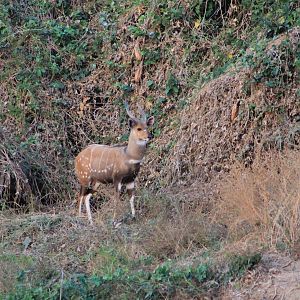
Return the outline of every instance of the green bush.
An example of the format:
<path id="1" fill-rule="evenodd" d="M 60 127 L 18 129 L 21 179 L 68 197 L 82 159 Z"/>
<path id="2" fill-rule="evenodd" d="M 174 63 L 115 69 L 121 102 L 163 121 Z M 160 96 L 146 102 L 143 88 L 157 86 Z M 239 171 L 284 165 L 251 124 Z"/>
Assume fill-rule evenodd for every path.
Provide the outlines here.
<path id="1" fill-rule="evenodd" d="M 106 299 L 115 297 L 127 299 L 162 299 L 174 297 L 178 291 L 192 297 L 201 294 L 210 286 L 209 282 L 212 280 L 221 284 L 240 277 L 248 270 L 253 268 L 261 259 L 260 253 L 250 256 L 235 256 L 229 260 L 229 270 L 224 274 L 217 274 L 209 264 L 201 264 L 195 267 L 180 268 L 174 267 L 172 261 L 168 261 L 160 265 L 152 271 L 147 270 L 147 259 L 133 262 L 124 261 L 120 264 L 121 257 L 115 251 L 103 248 L 101 251 L 102 255 L 108 255 L 115 268 L 105 268 L 107 272 L 100 275 L 96 275 L 74 274 L 68 279 L 57 280 L 53 285 L 46 282 L 35 287 L 34 285 L 29 288 L 20 282 L 17 286 L 15 291 L 10 294 L 5 296 L 8 299 L 38 299 L 42 296 L 45 299 L 57 299 L 61 294 L 63 299 Z"/>

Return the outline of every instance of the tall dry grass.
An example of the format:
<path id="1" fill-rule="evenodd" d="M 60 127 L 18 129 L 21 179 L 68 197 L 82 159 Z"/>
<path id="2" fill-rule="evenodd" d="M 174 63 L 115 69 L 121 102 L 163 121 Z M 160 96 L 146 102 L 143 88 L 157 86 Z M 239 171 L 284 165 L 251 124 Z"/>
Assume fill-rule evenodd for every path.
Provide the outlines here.
<path id="1" fill-rule="evenodd" d="M 240 166 L 235 167 L 230 174 L 220 185 L 220 190 L 221 200 L 217 207 L 214 217 L 228 226 L 229 237 L 236 241 L 244 238 L 247 236 L 254 236 L 265 245 L 272 247 L 280 245 L 284 245 L 289 248 L 292 248 L 298 244 L 300 240 L 300 153 L 292 150 L 284 153 L 274 153 L 266 157 L 257 158 L 251 169 Z"/>

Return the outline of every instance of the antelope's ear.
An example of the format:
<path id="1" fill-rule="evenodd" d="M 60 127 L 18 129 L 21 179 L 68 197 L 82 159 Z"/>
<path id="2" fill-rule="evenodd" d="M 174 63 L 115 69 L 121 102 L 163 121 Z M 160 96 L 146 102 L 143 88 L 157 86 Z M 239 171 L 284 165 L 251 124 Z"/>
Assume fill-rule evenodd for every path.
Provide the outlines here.
<path id="1" fill-rule="evenodd" d="M 137 125 L 137 124 L 136 120 L 130 118 L 128 121 L 128 124 L 130 128 L 132 128 Z"/>
<path id="2" fill-rule="evenodd" d="M 152 116 L 148 118 L 147 122 L 147 126 L 153 126 L 154 122 L 154 117 Z"/>

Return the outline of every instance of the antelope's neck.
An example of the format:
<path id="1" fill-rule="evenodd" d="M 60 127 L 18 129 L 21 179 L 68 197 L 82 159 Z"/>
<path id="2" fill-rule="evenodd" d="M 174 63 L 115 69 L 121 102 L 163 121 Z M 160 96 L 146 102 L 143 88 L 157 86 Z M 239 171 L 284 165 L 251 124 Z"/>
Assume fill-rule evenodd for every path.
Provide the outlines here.
<path id="1" fill-rule="evenodd" d="M 146 143 L 137 143 L 139 142 L 134 139 L 135 138 L 129 137 L 129 140 L 128 145 L 126 149 L 126 153 L 129 157 L 130 159 L 137 160 L 142 160 L 145 155 L 146 149 Z"/>

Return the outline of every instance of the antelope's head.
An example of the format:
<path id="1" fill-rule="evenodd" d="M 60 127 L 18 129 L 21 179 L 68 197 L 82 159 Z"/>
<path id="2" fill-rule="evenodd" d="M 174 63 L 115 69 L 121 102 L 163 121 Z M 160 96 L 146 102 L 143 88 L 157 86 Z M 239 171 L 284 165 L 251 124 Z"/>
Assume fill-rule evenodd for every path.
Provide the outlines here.
<path id="1" fill-rule="evenodd" d="M 126 111 L 130 119 L 128 120 L 130 129 L 131 127 L 130 138 L 135 140 L 137 144 L 142 145 L 146 145 L 153 137 L 148 128 L 154 124 L 154 117 L 152 116 L 148 118 L 147 117 L 143 109 L 142 109 L 139 105 L 138 108 L 140 114 L 140 118 L 136 118 L 130 110 L 127 102 L 125 102 L 125 105 Z"/>

